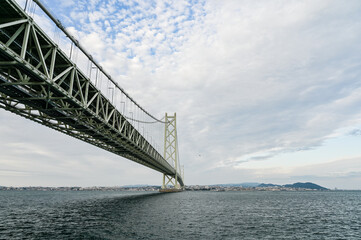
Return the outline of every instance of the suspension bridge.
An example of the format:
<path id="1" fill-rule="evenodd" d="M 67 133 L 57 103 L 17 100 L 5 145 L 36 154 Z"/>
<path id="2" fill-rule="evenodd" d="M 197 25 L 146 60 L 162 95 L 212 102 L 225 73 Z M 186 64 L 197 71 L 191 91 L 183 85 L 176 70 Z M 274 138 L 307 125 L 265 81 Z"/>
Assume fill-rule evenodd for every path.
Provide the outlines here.
<path id="1" fill-rule="evenodd" d="M 162 173 L 163 177 L 162 190 L 169 191 L 184 188 L 184 168 L 180 166 L 176 122 L 176 114 L 172 115 L 165 114 L 164 118 L 156 118 L 139 105 L 100 65 L 63 26 L 59 20 L 38 0 L 27 0 L 22 7 L 13 0 L 1 0 L 0 9 L 0 107 L 6 110 L 101 148 Z M 36 20 L 40 16 L 47 19 L 47 30 L 39 26 Z"/>

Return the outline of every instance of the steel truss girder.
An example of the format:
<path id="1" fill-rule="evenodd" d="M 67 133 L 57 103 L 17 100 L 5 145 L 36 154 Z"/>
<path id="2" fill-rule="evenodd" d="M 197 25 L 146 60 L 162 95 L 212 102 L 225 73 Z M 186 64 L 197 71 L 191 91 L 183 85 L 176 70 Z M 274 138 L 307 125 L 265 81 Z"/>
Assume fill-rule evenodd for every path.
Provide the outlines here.
<path id="1" fill-rule="evenodd" d="M 32 20 L 17 4 L 10 0 L 5 0 L 4 3 L 13 8 L 17 13 L 18 20 L 0 23 L 0 107 L 81 140 L 92 144 L 168 175 L 176 177 L 177 170 L 167 162 L 99 90 L 94 85 L 90 80 L 67 56 Z M 183 185 L 181 178 L 179 183 Z"/>

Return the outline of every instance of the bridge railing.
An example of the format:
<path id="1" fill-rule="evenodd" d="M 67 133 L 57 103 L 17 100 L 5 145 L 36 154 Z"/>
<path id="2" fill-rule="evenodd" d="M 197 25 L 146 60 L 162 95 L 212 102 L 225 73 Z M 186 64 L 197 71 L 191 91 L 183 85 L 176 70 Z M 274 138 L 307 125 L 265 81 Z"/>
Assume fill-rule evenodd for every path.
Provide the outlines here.
<path id="1" fill-rule="evenodd" d="M 91 81 L 124 117 L 128 119 L 133 126 L 161 155 L 164 151 L 164 146 L 163 142 L 164 138 L 164 121 L 153 116 L 138 104 L 104 69 L 93 57 L 90 53 L 88 53 L 69 31 L 41 1 L 37 0 L 27 0 L 20 2 L 21 6 L 29 16 L 31 16 L 38 25 L 48 33 L 48 35 L 53 41 L 77 66 Z M 174 164 L 170 162 L 173 167 Z"/>

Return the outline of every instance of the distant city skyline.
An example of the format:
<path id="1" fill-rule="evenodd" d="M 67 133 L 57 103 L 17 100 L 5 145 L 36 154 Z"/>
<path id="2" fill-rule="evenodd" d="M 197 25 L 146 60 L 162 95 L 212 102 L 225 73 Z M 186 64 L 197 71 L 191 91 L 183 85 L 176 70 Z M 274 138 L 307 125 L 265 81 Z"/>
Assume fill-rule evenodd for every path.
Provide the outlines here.
<path id="1" fill-rule="evenodd" d="M 361 80 L 361 44 L 361 1 L 255 1 L 247 0 L 214 1 L 113 1 L 85 0 L 67 1 L 41 0 L 47 7 L 124 89 L 146 109 L 154 115 L 161 118 L 165 112 L 177 113 L 177 121 L 181 162 L 185 167 L 185 183 L 191 185 L 204 185 L 249 182 L 283 184 L 297 182 L 312 182 L 328 188 L 351 189 L 361 189 Z M 162 175 L 143 166 L 0 109 L 0 186 L 114 186 L 144 184 L 161 185 Z M 34 18 L 52 38 L 57 35 L 37 9 L 33 14 Z M 26 0 L 16 0 L 20 5 L 24 5 Z"/>

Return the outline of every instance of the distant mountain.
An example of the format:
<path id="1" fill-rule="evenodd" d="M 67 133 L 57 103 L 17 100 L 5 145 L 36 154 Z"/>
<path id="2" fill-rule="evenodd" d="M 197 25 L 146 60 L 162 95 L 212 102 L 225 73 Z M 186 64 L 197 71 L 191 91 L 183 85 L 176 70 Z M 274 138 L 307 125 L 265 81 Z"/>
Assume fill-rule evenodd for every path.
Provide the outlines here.
<path id="1" fill-rule="evenodd" d="M 246 183 L 241 183 L 241 186 L 246 187 L 256 187 L 261 183 L 251 182 L 244 182 Z"/>
<path id="2" fill-rule="evenodd" d="M 328 189 L 313 183 L 309 182 L 304 183 L 296 182 L 298 183 L 290 184 L 283 185 L 284 187 L 293 188 L 302 188 L 306 189 L 321 190 L 328 190 Z"/>
<path id="3" fill-rule="evenodd" d="M 323 190 L 328 190 L 328 189 L 313 183 L 309 182 L 303 183 L 299 182 L 292 184 L 281 185 L 269 183 L 265 184 L 267 183 L 248 182 L 245 182 L 243 183 L 221 184 L 217 184 L 213 185 L 210 186 L 230 187 L 243 187 L 247 188 L 252 187 L 262 187 L 266 188 L 279 187 L 293 188 L 304 189 Z"/>
<path id="4" fill-rule="evenodd" d="M 270 184 L 261 183 L 263 184 L 260 184 L 256 187 L 281 187 L 281 185 L 274 184 L 268 183 Z"/>
<path id="5" fill-rule="evenodd" d="M 257 187 L 266 187 L 264 188 L 271 187 L 283 187 L 288 188 L 305 189 L 322 190 L 328 190 L 328 189 L 313 183 L 309 182 L 304 183 L 298 182 L 297 183 L 291 184 L 280 185 L 268 183 L 268 184 L 263 183 L 258 185 Z"/>

